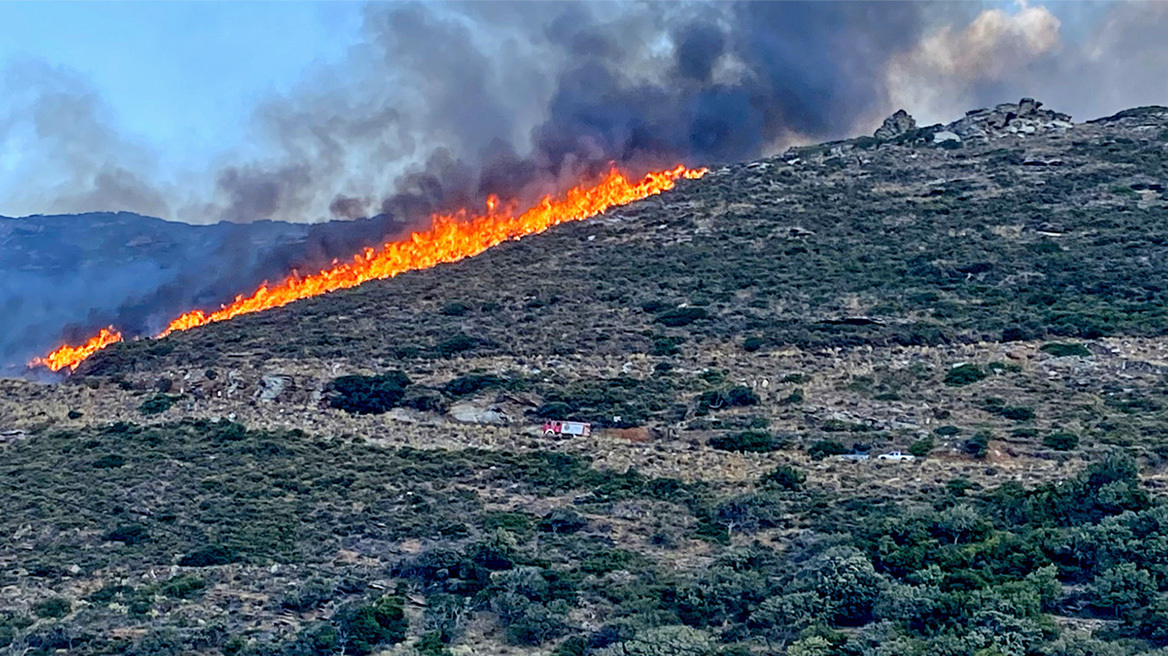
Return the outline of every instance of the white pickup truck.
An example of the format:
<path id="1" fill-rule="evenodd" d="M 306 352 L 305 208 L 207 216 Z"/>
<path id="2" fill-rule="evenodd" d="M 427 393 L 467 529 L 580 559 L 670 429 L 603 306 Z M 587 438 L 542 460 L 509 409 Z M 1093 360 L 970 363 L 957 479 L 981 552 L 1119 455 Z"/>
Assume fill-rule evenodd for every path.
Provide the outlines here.
<path id="1" fill-rule="evenodd" d="M 878 456 L 878 460 L 903 461 L 915 461 L 915 456 L 908 454 L 904 454 L 899 451 L 894 451 L 888 453 L 882 454 Z"/>

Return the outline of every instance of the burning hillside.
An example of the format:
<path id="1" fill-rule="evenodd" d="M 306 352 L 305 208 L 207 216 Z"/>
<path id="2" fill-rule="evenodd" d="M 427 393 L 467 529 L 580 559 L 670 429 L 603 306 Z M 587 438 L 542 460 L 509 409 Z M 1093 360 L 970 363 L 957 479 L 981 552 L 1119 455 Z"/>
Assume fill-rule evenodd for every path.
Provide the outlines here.
<path id="1" fill-rule="evenodd" d="M 586 219 L 609 209 L 657 194 L 672 188 L 679 178 L 696 179 L 707 173 L 705 168 L 691 169 L 679 165 L 673 169 L 649 173 L 639 182 L 631 181 L 614 168 L 600 181 L 573 187 L 557 198 L 546 197 L 538 204 L 520 213 L 515 201 L 503 202 L 493 196 L 488 199 L 485 214 L 473 215 L 465 209 L 453 214 L 433 215 L 428 230 L 412 233 L 408 239 L 384 244 L 380 249 L 369 248 L 353 257 L 351 262 L 338 263 L 313 275 L 301 276 L 295 272 L 278 284 L 262 286 L 248 296 L 239 295 L 230 303 L 211 313 L 195 309 L 174 319 L 158 337 L 242 315 L 280 307 L 297 300 L 356 286 L 371 280 L 389 278 L 407 271 L 423 269 L 473 256 L 503 242 L 543 231 L 558 224 Z M 79 346 L 63 345 L 42 358 L 35 358 L 29 366 L 47 366 L 50 370 L 73 369 L 97 351 L 122 340 L 122 334 L 111 325 Z"/>

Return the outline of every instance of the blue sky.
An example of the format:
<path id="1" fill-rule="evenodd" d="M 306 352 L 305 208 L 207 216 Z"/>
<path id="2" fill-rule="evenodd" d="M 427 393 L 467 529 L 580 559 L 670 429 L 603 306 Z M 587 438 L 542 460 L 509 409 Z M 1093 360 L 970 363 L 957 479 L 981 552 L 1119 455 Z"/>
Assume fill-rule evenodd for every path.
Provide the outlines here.
<path id="1" fill-rule="evenodd" d="M 118 127 L 165 152 L 174 164 L 196 166 L 214 153 L 245 140 L 250 116 L 259 100 L 289 88 L 312 66 L 339 61 L 359 36 L 362 5 L 354 2 L 298 3 L 252 2 L 119 2 L 0 2 L 0 67 L 32 58 L 77 71 L 94 85 L 103 102 L 111 108 Z"/>

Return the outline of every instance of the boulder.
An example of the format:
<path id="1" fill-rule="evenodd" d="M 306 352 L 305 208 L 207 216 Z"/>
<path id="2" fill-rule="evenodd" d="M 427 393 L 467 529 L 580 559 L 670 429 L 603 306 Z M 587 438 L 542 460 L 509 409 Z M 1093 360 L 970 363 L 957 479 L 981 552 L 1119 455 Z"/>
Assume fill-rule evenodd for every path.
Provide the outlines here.
<path id="1" fill-rule="evenodd" d="M 507 425 L 511 423 L 511 418 L 499 409 L 481 407 L 468 403 L 461 403 L 451 406 L 448 413 L 451 418 L 460 423 L 466 423 L 496 425 Z"/>
<path id="2" fill-rule="evenodd" d="M 256 397 L 261 401 L 269 402 L 275 400 L 289 385 L 291 381 L 289 376 L 277 374 L 266 374 L 261 377 L 259 387 L 256 393 Z"/>
<path id="3" fill-rule="evenodd" d="M 903 109 L 900 109 L 884 121 L 881 127 L 876 130 L 873 136 L 878 139 L 885 140 L 894 138 L 916 128 L 917 126 L 915 119 Z"/>
<path id="4" fill-rule="evenodd" d="M 956 133 L 946 130 L 942 130 L 933 134 L 933 142 L 939 144 L 948 141 L 961 142 L 961 137 Z"/>

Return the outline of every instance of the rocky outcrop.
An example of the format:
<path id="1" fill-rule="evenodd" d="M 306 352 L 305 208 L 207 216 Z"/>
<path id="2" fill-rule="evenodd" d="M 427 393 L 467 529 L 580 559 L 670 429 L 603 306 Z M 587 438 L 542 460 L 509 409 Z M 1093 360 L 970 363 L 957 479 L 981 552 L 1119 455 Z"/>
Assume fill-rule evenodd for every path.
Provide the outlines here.
<path id="1" fill-rule="evenodd" d="M 512 423 L 512 418 L 499 409 L 491 407 L 485 408 L 469 403 L 459 403 L 450 407 L 448 414 L 454 420 L 461 423 L 496 425 L 500 426 Z"/>
<path id="2" fill-rule="evenodd" d="M 873 136 L 878 139 L 885 140 L 889 140 L 916 128 L 917 126 L 915 119 L 902 108 L 892 115 L 885 119 L 881 127 L 876 130 Z"/>
<path id="3" fill-rule="evenodd" d="M 268 402 L 276 400 L 289 386 L 291 382 L 291 377 L 280 374 L 266 374 L 261 377 L 259 385 L 255 395 L 258 400 Z"/>
<path id="4" fill-rule="evenodd" d="M 1070 115 L 1042 109 L 1042 103 L 1032 98 L 1023 98 L 1017 103 L 1005 103 L 997 105 L 993 109 L 985 108 L 968 111 L 965 117 L 948 125 L 943 129 L 964 139 L 985 139 L 1011 135 L 1026 135 L 1065 130 L 1073 126 Z"/>

